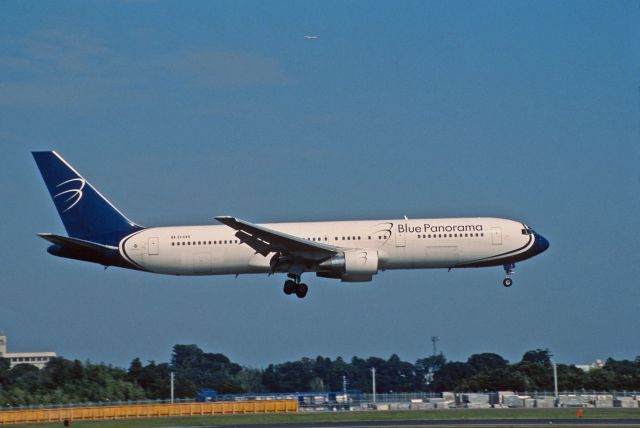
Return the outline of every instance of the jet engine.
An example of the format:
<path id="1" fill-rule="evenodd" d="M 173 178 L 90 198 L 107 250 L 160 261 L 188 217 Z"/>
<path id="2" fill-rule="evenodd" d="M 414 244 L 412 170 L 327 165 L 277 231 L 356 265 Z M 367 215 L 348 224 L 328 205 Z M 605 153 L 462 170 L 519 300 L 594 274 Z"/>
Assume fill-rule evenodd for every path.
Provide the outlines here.
<path id="1" fill-rule="evenodd" d="M 351 250 L 335 256 L 321 263 L 318 267 L 317 277 L 339 278 L 344 282 L 366 282 L 371 281 L 373 275 L 377 273 L 379 260 L 377 251 L 373 250 Z"/>

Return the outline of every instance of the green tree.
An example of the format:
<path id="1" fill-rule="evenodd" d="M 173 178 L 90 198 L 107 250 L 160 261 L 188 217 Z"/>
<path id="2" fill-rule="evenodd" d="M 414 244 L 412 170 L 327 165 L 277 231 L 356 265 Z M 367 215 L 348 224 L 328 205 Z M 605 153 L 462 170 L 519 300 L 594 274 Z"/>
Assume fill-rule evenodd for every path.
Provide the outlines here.
<path id="1" fill-rule="evenodd" d="M 537 349 L 535 350 L 527 351 L 523 356 L 521 361 L 536 364 L 543 365 L 549 367 L 551 366 L 551 352 L 547 349 Z"/>
<path id="2" fill-rule="evenodd" d="M 195 345 L 174 345 L 171 366 L 176 371 L 176 391 L 180 390 L 182 395 L 194 396 L 198 388 L 204 387 L 213 388 L 220 394 L 245 392 L 236 381 L 235 376 L 243 369 L 240 365 L 233 363 L 224 354 L 206 353 Z"/>
<path id="3" fill-rule="evenodd" d="M 557 364 L 558 386 L 559 390 L 564 391 L 570 391 L 582 389 L 586 385 L 587 373 L 573 365 Z"/>
<path id="4" fill-rule="evenodd" d="M 234 379 L 236 384 L 240 387 L 242 391 L 247 392 L 263 392 L 265 388 L 262 382 L 262 371 L 257 369 L 248 368 L 244 368 L 235 375 Z"/>
<path id="5" fill-rule="evenodd" d="M 312 365 L 309 360 L 300 360 L 302 361 L 288 362 L 276 365 L 272 364 L 268 366 L 263 375 L 263 383 L 268 390 L 275 392 L 302 392 L 309 391 L 311 383 L 315 376 Z"/>
<path id="6" fill-rule="evenodd" d="M 432 387 L 436 391 L 448 391 L 461 390 L 462 384 L 468 379 L 472 377 L 475 373 L 473 369 L 467 363 L 457 362 L 448 362 L 441 367 L 434 375 L 434 379 Z"/>
<path id="7" fill-rule="evenodd" d="M 3 358 L 0 357 L 0 386 L 4 385 L 6 383 L 9 376 L 10 368 L 10 363 L 9 359 Z"/>
<path id="8" fill-rule="evenodd" d="M 140 359 L 136 357 L 130 364 L 127 374 L 127 380 L 133 383 L 138 383 L 144 373 L 144 369 L 142 363 Z"/>
<path id="9" fill-rule="evenodd" d="M 351 388 L 360 390 L 366 392 L 372 392 L 372 380 L 371 369 L 372 367 L 368 361 L 362 358 L 353 356 L 351 360 L 350 365 L 351 372 L 350 374 Z"/>
<path id="10" fill-rule="evenodd" d="M 136 366 L 133 371 L 136 377 L 135 381 L 137 385 L 143 389 L 147 397 L 151 399 L 167 399 L 170 395 L 170 369 L 168 363 L 156 364 L 155 361 L 151 361 L 139 371 L 137 369 L 137 363 L 134 359 L 132 365 Z"/>
<path id="11" fill-rule="evenodd" d="M 493 353 L 484 353 L 480 354 L 473 354 L 468 358 L 467 363 L 470 367 L 473 370 L 477 373 L 487 370 L 493 370 L 506 368 L 508 365 L 508 361 L 497 354 Z"/>

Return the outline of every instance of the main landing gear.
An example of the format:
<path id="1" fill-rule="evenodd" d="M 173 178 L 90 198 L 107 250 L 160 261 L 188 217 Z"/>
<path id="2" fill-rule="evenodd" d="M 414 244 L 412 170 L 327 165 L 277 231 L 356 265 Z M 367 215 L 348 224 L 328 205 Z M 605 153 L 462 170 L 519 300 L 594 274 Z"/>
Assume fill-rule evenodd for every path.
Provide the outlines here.
<path id="1" fill-rule="evenodd" d="M 301 283 L 301 276 L 294 274 L 288 274 L 289 279 L 285 281 L 283 290 L 286 295 L 290 295 L 295 293 L 297 297 L 302 299 L 306 296 L 308 291 L 308 287 L 306 283 Z"/>
<path id="2" fill-rule="evenodd" d="M 507 264 L 504 264 L 503 266 L 505 273 L 506 277 L 503 281 L 503 285 L 506 287 L 510 287 L 513 283 L 513 281 L 510 277 L 513 273 L 514 275 L 515 268 L 515 264 L 511 263 Z"/>

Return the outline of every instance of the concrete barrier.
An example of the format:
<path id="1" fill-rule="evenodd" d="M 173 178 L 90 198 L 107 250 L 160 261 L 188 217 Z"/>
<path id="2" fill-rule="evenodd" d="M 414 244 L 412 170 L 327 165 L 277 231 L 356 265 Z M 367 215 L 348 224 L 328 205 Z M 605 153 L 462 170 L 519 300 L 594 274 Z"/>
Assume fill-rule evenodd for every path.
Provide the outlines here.
<path id="1" fill-rule="evenodd" d="M 619 397 L 613 401 L 613 403 L 614 407 L 625 408 L 635 408 L 639 407 L 638 405 L 638 401 L 637 401 L 632 397 Z"/>
<path id="2" fill-rule="evenodd" d="M 537 399 L 536 400 L 536 408 L 551 408 L 555 407 L 555 399 L 553 398 L 539 398 Z"/>
<path id="3" fill-rule="evenodd" d="M 508 407 L 511 408 L 523 408 L 524 406 L 524 399 L 530 397 L 522 397 L 514 395 L 507 395 L 509 396 L 504 396 L 503 400 L 503 404 Z"/>

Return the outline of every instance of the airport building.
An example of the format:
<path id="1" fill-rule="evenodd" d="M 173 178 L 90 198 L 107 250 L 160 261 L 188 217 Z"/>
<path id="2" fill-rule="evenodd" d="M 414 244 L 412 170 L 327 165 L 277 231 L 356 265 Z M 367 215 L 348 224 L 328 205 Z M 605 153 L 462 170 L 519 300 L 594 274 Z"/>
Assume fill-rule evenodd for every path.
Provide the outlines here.
<path id="1" fill-rule="evenodd" d="M 11 368 L 19 364 L 28 364 L 33 365 L 41 369 L 53 358 L 57 356 L 55 352 L 27 352 L 13 353 L 7 352 L 7 336 L 0 336 L 0 358 L 4 358 L 9 360 Z"/>
<path id="2" fill-rule="evenodd" d="M 596 369 L 600 369 L 604 367 L 605 363 L 602 359 L 597 359 L 596 361 L 591 364 L 577 364 L 574 366 L 586 372 Z"/>

